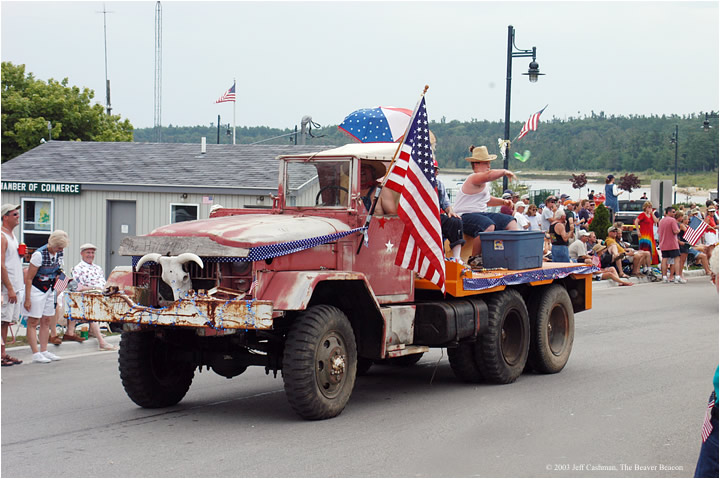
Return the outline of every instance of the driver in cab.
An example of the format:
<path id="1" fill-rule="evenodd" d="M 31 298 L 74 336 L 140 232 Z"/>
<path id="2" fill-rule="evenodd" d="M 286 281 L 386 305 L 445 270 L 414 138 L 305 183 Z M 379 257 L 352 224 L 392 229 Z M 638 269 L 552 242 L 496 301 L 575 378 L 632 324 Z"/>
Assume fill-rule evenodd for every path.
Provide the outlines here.
<path id="1" fill-rule="evenodd" d="M 365 207 L 366 211 L 370 211 L 375 195 L 376 191 L 386 172 L 386 167 L 381 161 L 364 161 L 361 163 L 360 180 L 360 189 L 361 201 Z M 396 215 L 398 202 L 393 191 L 388 188 L 383 188 L 378 199 L 374 212 L 374 216 Z"/>

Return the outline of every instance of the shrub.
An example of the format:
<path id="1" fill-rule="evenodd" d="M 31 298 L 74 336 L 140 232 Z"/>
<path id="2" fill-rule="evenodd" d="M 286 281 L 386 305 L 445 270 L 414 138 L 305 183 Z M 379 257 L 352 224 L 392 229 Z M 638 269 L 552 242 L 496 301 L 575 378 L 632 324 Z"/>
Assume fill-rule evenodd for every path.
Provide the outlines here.
<path id="1" fill-rule="evenodd" d="M 608 209 L 603 204 L 599 204 L 595 209 L 594 216 L 589 228 L 590 230 L 595 232 L 598 239 L 604 240 L 607 236 L 607 229 L 611 226 L 610 219 L 610 213 Z"/>

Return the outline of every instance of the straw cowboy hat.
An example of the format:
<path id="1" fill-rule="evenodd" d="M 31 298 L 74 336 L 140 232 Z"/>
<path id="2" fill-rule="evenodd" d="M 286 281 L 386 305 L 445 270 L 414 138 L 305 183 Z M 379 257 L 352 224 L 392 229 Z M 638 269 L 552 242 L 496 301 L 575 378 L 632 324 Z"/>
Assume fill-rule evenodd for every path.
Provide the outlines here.
<path id="1" fill-rule="evenodd" d="M 374 178 L 380 178 L 384 176 L 387 169 L 384 164 L 380 161 L 363 160 L 361 164 L 361 168 L 367 166 L 371 167 L 374 172 Z"/>
<path id="2" fill-rule="evenodd" d="M 472 156 L 464 158 L 468 161 L 472 163 L 477 162 L 488 162 L 496 159 L 498 155 L 492 155 L 488 154 L 487 146 L 478 146 L 480 147 L 471 146 L 470 151 Z"/>

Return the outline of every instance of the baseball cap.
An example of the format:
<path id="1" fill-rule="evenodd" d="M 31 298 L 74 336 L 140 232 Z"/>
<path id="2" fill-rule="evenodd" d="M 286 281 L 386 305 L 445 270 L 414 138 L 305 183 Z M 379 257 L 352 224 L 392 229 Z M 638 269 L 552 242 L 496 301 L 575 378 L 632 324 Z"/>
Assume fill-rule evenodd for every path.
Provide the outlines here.
<path id="1" fill-rule="evenodd" d="M 521 199 L 529 199 L 529 195 L 527 194 L 525 194 L 521 196 Z"/>
<path id="2" fill-rule="evenodd" d="M 607 228 L 609 229 L 607 231 L 608 233 L 612 231 L 616 231 L 619 229 L 615 226 L 613 225 Z"/>
<path id="3" fill-rule="evenodd" d="M 579 237 L 583 237 L 590 236 L 590 233 L 585 230 L 580 230 L 579 233 Z"/>
<path id="4" fill-rule="evenodd" d="M 90 243 L 86 243 L 80 246 L 80 252 L 82 252 L 85 250 L 89 249 L 93 249 L 97 250 L 97 247 L 94 245 Z"/>
<path id="5" fill-rule="evenodd" d="M 563 199 L 569 198 L 569 195 L 568 195 L 564 193 L 559 196 Z"/>
<path id="6" fill-rule="evenodd" d="M 2 214 L 0 216 L 4 216 L 10 212 L 20 208 L 19 204 L 6 204 L 2 205 L 1 210 Z"/>
<path id="7" fill-rule="evenodd" d="M 512 194 L 508 192 L 506 192 L 502 194 L 502 199 L 510 199 L 512 196 Z"/>
<path id="8" fill-rule="evenodd" d="M 545 203 L 541 203 L 538 205 L 538 209 L 546 208 L 545 207 Z"/>

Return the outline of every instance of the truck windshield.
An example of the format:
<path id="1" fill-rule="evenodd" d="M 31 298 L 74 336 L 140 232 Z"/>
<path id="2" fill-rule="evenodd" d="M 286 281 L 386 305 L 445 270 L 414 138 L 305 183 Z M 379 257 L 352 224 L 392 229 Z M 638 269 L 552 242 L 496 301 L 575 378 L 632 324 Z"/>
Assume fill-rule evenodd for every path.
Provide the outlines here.
<path id="1" fill-rule="evenodd" d="M 349 182 L 350 160 L 334 160 L 313 162 L 301 161 L 288 161 L 286 165 L 285 190 L 286 206 L 293 207 L 349 207 L 350 180 Z"/>

